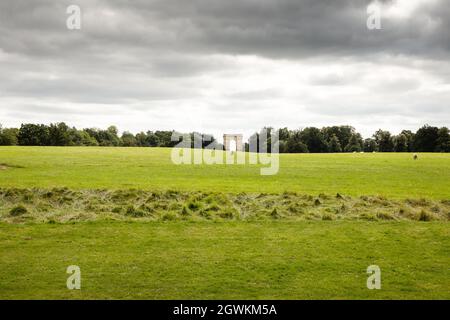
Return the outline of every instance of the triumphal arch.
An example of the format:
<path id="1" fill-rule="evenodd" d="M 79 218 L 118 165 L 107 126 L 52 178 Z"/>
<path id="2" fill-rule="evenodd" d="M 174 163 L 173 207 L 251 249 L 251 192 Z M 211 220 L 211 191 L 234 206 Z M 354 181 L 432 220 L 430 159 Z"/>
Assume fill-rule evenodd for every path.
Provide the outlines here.
<path id="1" fill-rule="evenodd" d="M 241 134 L 224 134 L 223 137 L 223 141 L 224 147 L 226 151 L 244 151 L 243 144 L 243 135 Z M 232 148 L 231 143 L 234 140 L 236 149 Z"/>

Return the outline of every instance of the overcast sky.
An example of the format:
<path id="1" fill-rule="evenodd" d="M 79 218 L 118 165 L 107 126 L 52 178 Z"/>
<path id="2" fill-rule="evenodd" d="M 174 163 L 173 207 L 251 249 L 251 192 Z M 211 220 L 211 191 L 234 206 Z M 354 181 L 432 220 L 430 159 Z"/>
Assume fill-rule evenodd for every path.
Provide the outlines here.
<path id="1" fill-rule="evenodd" d="M 170 129 L 207 132 L 219 136 L 227 132 L 248 134 L 264 126 L 295 128 L 344 124 L 352 125 L 367 138 L 380 127 L 396 133 L 403 128 L 414 130 L 426 123 L 439 126 L 450 126 L 450 0 L 398 0 L 380 2 L 382 30 L 369 30 L 366 26 L 368 0 L 104 0 L 0 0 L 0 122 L 5 126 L 19 126 L 22 122 L 45 123 L 64 121 L 72 126 L 105 128 L 111 124 L 117 125 L 120 131 L 128 130 L 135 133 L 142 130 Z M 68 30 L 66 26 L 66 7 L 72 4 L 80 5 L 82 13 L 81 30 Z"/>

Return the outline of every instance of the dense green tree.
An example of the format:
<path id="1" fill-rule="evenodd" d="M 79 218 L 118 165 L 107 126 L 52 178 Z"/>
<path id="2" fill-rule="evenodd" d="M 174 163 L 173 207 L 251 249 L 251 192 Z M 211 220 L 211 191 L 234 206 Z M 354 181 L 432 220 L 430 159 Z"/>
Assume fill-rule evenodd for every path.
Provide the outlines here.
<path id="1" fill-rule="evenodd" d="M 127 147 L 133 147 L 137 146 L 137 142 L 136 137 L 131 133 L 126 131 L 122 133 L 121 140 L 121 145 Z"/>
<path id="2" fill-rule="evenodd" d="M 290 136 L 286 144 L 286 146 L 287 152 L 292 153 L 309 153 L 308 146 L 302 141 L 301 136 L 301 131 L 293 131 Z"/>
<path id="3" fill-rule="evenodd" d="M 286 127 L 278 130 L 278 136 L 280 141 L 287 141 L 289 138 L 291 134 L 291 131 L 287 128 Z"/>
<path id="4" fill-rule="evenodd" d="M 163 147 L 172 147 L 179 143 L 176 141 L 171 141 L 172 135 L 174 131 L 157 131 L 153 134 L 156 136 L 158 143 L 158 145 L 156 146 Z"/>
<path id="5" fill-rule="evenodd" d="M 329 142 L 334 134 L 337 138 L 338 138 L 341 145 L 341 147 L 343 147 L 347 146 L 350 140 L 350 139 L 356 132 L 355 128 L 351 126 L 333 126 L 329 127 L 325 127 L 321 129 L 326 141 Z"/>
<path id="6" fill-rule="evenodd" d="M 147 142 L 147 146 L 152 147 L 156 147 L 161 145 L 158 137 L 155 133 L 151 131 L 147 131 L 147 136 L 146 140 Z"/>
<path id="7" fill-rule="evenodd" d="M 450 152 L 450 137 L 449 130 L 447 127 L 443 127 L 438 130 L 438 134 L 437 138 L 435 151 L 438 152 Z"/>
<path id="8" fill-rule="evenodd" d="M 377 144 L 375 140 L 371 138 L 368 138 L 363 141 L 363 151 L 368 152 L 373 152 L 378 150 Z"/>
<path id="9" fill-rule="evenodd" d="M 333 134 L 329 141 L 329 151 L 333 153 L 337 153 L 342 152 L 342 147 L 338 138 L 335 134 Z"/>
<path id="10" fill-rule="evenodd" d="M 149 146 L 147 138 L 147 134 L 143 132 L 140 132 L 136 134 L 135 139 L 136 137 L 136 142 L 137 146 L 142 147 L 147 147 Z"/>
<path id="11" fill-rule="evenodd" d="M 347 145 L 345 146 L 344 151 L 347 152 L 361 152 L 363 145 L 362 147 L 363 142 L 362 141 L 362 137 L 358 134 L 353 134 L 350 138 L 350 139 Z"/>
<path id="12" fill-rule="evenodd" d="M 414 151 L 414 138 L 415 134 L 412 131 L 408 130 L 402 130 L 402 131 L 400 134 L 404 135 L 407 139 L 407 151 L 410 152 Z"/>
<path id="13" fill-rule="evenodd" d="M 112 146 L 118 146 L 122 143 L 121 142 L 118 136 L 118 130 L 116 126 L 109 126 L 107 130 L 107 140 L 109 140 Z"/>
<path id="14" fill-rule="evenodd" d="M 375 140 L 378 147 L 378 151 L 383 152 L 392 152 L 394 148 L 393 140 L 390 132 L 388 131 L 384 131 L 380 129 L 373 136 Z"/>
<path id="15" fill-rule="evenodd" d="M 69 127 L 63 122 L 60 123 L 52 124 L 48 127 L 49 135 L 49 145 L 56 146 L 67 146 L 72 144 L 71 141 L 69 131 Z"/>
<path id="16" fill-rule="evenodd" d="M 290 137 L 291 133 L 291 131 L 287 128 L 286 127 L 278 130 L 279 151 L 279 153 L 287 153 L 288 151 L 287 147 L 287 143 Z"/>
<path id="17" fill-rule="evenodd" d="M 22 124 L 19 130 L 18 139 L 19 144 L 25 146 L 44 146 L 49 145 L 49 131 L 48 127 L 42 124 L 39 125 L 35 124 Z"/>
<path id="18" fill-rule="evenodd" d="M 120 138 L 117 136 L 118 132 L 117 128 L 114 126 L 110 126 L 107 130 L 103 130 L 95 128 L 88 128 L 84 129 L 91 137 L 95 138 L 99 146 L 119 146 L 121 143 Z"/>
<path id="19" fill-rule="evenodd" d="M 76 133 L 73 135 L 76 136 L 79 142 L 78 141 L 77 145 L 88 146 L 98 146 L 99 144 L 97 140 L 93 137 L 86 131 L 84 130 L 79 130 L 81 131 L 76 130 Z"/>
<path id="20" fill-rule="evenodd" d="M 414 151 L 423 152 L 434 152 L 437 147 L 437 141 L 439 134 L 439 128 L 430 126 L 429 125 L 425 125 L 416 132 L 414 139 Z"/>
<path id="21" fill-rule="evenodd" d="M 112 125 L 113 126 L 109 126 L 107 129 L 107 132 L 111 134 L 113 136 L 118 136 L 118 130 L 116 126 Z"/>
<path id="22" fill-rule="evenodd" d="M 18 136 L 19 130 L 16 128 L 3 128 L 0 124 L 0 145 L 5 146 L 10 146 L 17 145 L 18 143 Z"/>
<path id="23" fill-rule="evenodd" d="M 300 135 L 300 139 L 307 147 L 310 153 L 317 153 L 328 152 L 328 145 L 326 141 L 323 133 L 317 128 L 313 127 L 309 127 L 302 130 L 301 129 Z"/>
<path id="24" fill-rule="evenodd" d="M 98 140 L 94 137 L 96 136 L 91 135 L 92 131 L 92 129 L 77 130 L 74 128 L 70 132 L 70 133 L 72 137 L 71 139 L 74 145 L 85 146 L 98 146 L 99 144 Z"/>
<path id="25" fill-rule="evenodd" d="M 407 136 L 403 134 L 399 134 L 399 135 L 393 137 L 394 149 L 395 152 L 408 152 L 408 140 Z"/>

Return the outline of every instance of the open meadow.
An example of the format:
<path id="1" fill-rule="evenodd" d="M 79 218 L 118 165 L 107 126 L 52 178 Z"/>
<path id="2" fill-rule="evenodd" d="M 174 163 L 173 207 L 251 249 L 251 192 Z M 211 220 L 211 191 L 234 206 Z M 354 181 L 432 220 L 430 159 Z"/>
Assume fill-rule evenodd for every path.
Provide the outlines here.
<path id="1" fill-rule="evenodd" d="M 174 165 L 170 159 L 171 148 L 63 147 L 0 147 L 0 162 L 6 170 L 0 170 L 0 187 L 21 188 L 42 188 L 65 187 L 72 189 L 130 189 L 202 191 L 261 193 L 281 193 L 285 191 L 316 195 L 321 193 L 333 195 L 339 193 L 350 196 L 373 195 L 380 195 L 390 198 L 413 198 L 448 199 L 450 195 L 450 153 L 420 154 L 419 161 L 413 161 L 412 154 L 402 153 L 296 154 L 281 154 L 280 159 L 280 172 L 275 176 L 261 176 L 259 172 L 260 166 L 252 165 Z"/>
<path id="2" fill-rule="evenodd" d="M 281 299 L 450 299 L 450 153 L 420 154 L 417 161 L 408 153 L 290 154 L 281 154 L 279 174 L 272 176 L 260 176 L 260 165 L 174 165 L 170 158 L 171 149 L 151 148 L 62 147 L 0 147 L 0 298 L 7 299 Z M 66 268 L 70 265 L 80 265 L 82 276 L 82 290 L 66 289 Z M 368 290 L 366 268 L 376 264 L 382 269 L 382 290 Z"/>

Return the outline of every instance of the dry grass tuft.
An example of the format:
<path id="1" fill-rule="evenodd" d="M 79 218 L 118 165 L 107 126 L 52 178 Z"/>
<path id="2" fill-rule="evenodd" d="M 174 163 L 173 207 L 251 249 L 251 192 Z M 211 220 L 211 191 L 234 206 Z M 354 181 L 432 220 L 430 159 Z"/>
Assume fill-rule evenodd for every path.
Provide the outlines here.
<path id="1" fill-rule="evenodd" d="M 450 221 L 450 202 L 419 199 L 393 200 L 377 196 L 364 196 L 355 198 L 340 194 L 333 196 L 322 194 L 316 197 L 287 192 L 280 194 L 251 194 L 241 193 L 237 194 L 200 192 L 184 192 L 171 190 L 164 192 L 159 191 L 129 190 L 71 190 L 66 188 L 42 189 L 30 189 L 0 188 L 0 221 L 12 223 L 54 221 L 59 223 L 79 221 L 89 221 L 106 219 L 121 220 L 139 219 L 152 221 L 157 220 L 165 221 L 178 220 L 227 220 L 231 219 L 258 220 L 366 220 L 374 221 L 383 220 Z"/>

